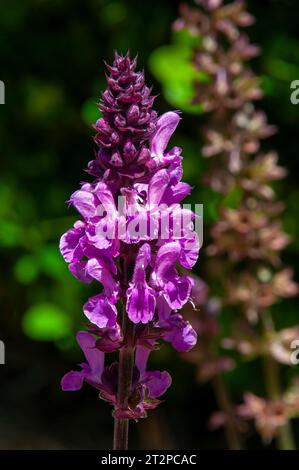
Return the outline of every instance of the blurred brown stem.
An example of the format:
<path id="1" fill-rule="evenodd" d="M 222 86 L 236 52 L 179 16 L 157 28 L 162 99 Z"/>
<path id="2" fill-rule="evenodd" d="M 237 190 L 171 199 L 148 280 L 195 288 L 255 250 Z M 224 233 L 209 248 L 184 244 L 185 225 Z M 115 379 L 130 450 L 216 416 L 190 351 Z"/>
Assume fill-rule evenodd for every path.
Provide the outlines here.
<path id="1" fill-rule="evenodd" d="M 268 353 L 264 357 L 264 361 L 265 383 L 266 389 L 269 399 L 274 400 L 281 399 L 282 393 L 280 382 L 280 374 L 279 365 Z M 278 436 L 278 445 L 280 450 L 296 450 L 296 447 L 293 435 L 290 421 L 288 420 L 285 425 L 281 427 Z M 274 329 L 273 321 L 269 312 L 265 312 L 263 319 L 264 329 L 266 334 L 273 333 Z"/>
<path id="2" fill-rule="evenodd" d="M 213 384 L 214 390 L 218 404 L 219 408 L 223 411 L 228 418 L 225 424 L 225 432 L 228 445 L 229 449 L 234 450 L 241 450 L 242 447 L 239 434 L 233 421 L 233 416 L 232 405 L 228 390 L 223 378 L 222 374 L 217 374 L 213 379 Z"/>

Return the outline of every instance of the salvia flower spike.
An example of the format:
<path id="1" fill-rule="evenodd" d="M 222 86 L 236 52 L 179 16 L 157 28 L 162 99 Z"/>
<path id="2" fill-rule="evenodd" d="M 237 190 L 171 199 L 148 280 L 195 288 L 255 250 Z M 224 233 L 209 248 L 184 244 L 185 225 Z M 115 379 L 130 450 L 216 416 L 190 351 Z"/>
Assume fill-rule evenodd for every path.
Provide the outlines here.
<path id="1" fill-rule="evenodd" d="M 181 207 L 180 203 L 191 190 L 189 185 L 182 182 L 182 162 L 181 149 L 175 147 L 166 152 L 168 143 L 180 120 L 178 112 L 168 112 L 159 117 L 152 107 L 155 98 L 144 82 L 144 72 L 136 72 L 136 60 L 116 53 L 113 65 L 107 67 L 107 89 L 102 95 L 100 106 L 102 117 L 95 123 L 97 152 L 96 158 L 88 164 L 88 171 L 95 179 L 85 183 L 70 196 L 70 203 L 82 217 L 61 237 L 60 249 L 71 273 L 79 280 L 85 283 L 97 282 L 100 290 L 84 304 L 83 311 L 88 321 L 87 330 L 78 332 L 77 341 L 86 358 L 78 370 L 67 373 L 62 380 L 62 390 L 78 391 L 86 382 L 97 389 L 100 397 L 112 404 L 115 421 L 114 449 L 127 448 L 128 434 L 128 420 L 145 418 L 148 410 L 158 407 L 160 397 L 172 383 L 168 371 L 147 371 L 147 362 L 151 351 L 159 349 L 161 340 L 169 342 L 180 352 L 188 351 L 195 345 L 197 336 L 189 322 L 184 320 L 178 310 L 189 301 L 193 282 L 189 275 L 180 273 L 182 267 L 185 272 L 195 264 L 198 255 L 199 241 L 193 225 L 194 213 Z M 119 351 L 119 362 L 108 362 L 107 354 Z M 177 220 L 183 220 L 187 214 L 190 219 L 189 224 L 178 229 Z M 167 234 L 163 229 L 167 218 Z"/>

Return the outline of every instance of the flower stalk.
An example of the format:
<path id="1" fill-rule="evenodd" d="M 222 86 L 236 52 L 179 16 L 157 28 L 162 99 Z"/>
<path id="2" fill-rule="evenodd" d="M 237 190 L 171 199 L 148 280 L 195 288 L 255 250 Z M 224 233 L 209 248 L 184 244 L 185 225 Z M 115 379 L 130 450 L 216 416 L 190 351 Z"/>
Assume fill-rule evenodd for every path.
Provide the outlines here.
<path id="1" fill-rule="evenodd" d="M 242 446 L 240 436 L 234 421 L 235 419 L 234 407 L 231 401 L 230 395 L 221 373 L 218 373 L 213 377 L 212 382 L 219 409 L 224 413 L 227 418 L 224 426 L 226 438 L 229 449 L 234 450 L 241 450 Z"/>
<path id="2" fill-rule="evenodd" d="M 70 203 L 82 217 L 61 237 L 60 249 L 72 275 L 82 282 L 89 283 L 96 281 L 100 291 L 85 303 L 83 310 L 88 321 L 87 330 L 78 332 L 77 340 L 86 358 L 79 371 L 71 371 L 62 378 L 62 389 L 68 391 L 79 390 L 85 381 L 97 389 L 100 397 L 113 406 L 113 416 L 115 420 L 114 449 L 128 449 L 128 436 L 129 420 L 138 420 L 147 416 L 147 412 L 160 404 L 159 398 L 171 385 L 171 378 L 167 371 L 148 371 L 147 364 L 150 353 L 159 349 L 162 340 L 169 342 L 180 352 L 189 351 L 195 344 L 198 337 L 189 322 L 178 312 L 189 300 L 193 283 L 186 271 L 182 276 L 179 268 L 191 269 L 198 258 L 199 240 L 193 224 L 195 216 L 192 211 L 183 209 L 179 203 L 191 192 L 191 186 L 181 181 L 183 175 L 181 150 L 177 146 L 166 152 L 166 147 L 180 120 L 178 112 L 168 112 L 159 117 L 153 109 L 154 97 L 145 83 L 144 73 L 136 71 L 137 60 L 116 53 L 113 64 L 107 66 L 107 88 L 102 94 L 100 105 L 101 116 L 95 124 L 96 158 L 88 164 L 88 172 L 93 178 L 92 183 L 86 182 L 70 197 Z M 119 351 L 119 361 L 106 364 L 110 354 Z"/>
<path id="3" fill-rule="evenodd" d="M 125 410 L 129 408 L 129 398 L 131 393 L 134 362 L 134 325 L 128 318 L 125 311 L 123 313 L 123 330 L 126 346 L 122 347 L 119 352 L 119 364 L 118 387 L 117 404 L 120 409 Z M 115 423 L 114 426 L 114 450 L 128 450 L 129 419 L 122 419 L 114 418 Z"/>

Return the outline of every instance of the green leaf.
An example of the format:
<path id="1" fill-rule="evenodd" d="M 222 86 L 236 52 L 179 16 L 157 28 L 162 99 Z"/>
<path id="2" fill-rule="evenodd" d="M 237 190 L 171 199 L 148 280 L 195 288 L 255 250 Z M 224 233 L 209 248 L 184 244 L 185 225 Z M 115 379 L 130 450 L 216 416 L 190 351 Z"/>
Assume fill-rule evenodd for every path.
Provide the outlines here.
<path id="1" fill-rule="evenodd" d="M 173 39 L 174 43 L 183 46 L 191 48 L 197 47 L 201 47 L 202 45 L 202 37 L 197 34 L 192 34 L 189 29 L 185 28 L 173 32 Z"/>
<path id="2" fill-rule="evenodd" d="M 20 283 L 25 284 L 29 284 L 33 282 L 37 277 L 39 273 L 39 268 L 38 263 L 36 257 L 29 255 L 23 255 L 17 262 L 14 268 L 14 273 L 16 278 Z"/>
<path id="3" fill-rule="evenodd" d="M 192 84 L 187 82 L 177 82 L 173 81 L 168 83 L 167 86 L 163 87 L 163 92 L 166 100 L 176 108 L 180 109 L 184 112 L 195 114 L 201 114 L 203 111 L 203 106 L 200 104 L 192 104 L 192 99 L 194 96 L 194 89 Z"/>
<path id="4" fill-rule="evenodd" d="M 48 120 L 61 111 L 64 101 L 63 89 L 53 83 L 46 83 L 42 81 L 34 79 L 28 79 L 24 84 L 26 100 L 25 104 L 27 112 L 30 118 Z"/>
<path id="5" fill-rule="evenodd" d="M 85 123 L 89 126 L 90 126 L 94 123 L 101 117 L 101 113 L 99 109 L 97 104 L 97 100 L 95 98 L 87 100 L 83 103 L 81 110 L 81 115 Z"/>
<path id="6" fill-rule="evenodd" d="M 0 246 L 9 247 L 11 247 L 16 246 L 20 244 L 22 239 L 22 228 L 16 223 L 12 221 L 5 221 L 5 220 L 1 222 L 0 239 Z"/>
<path id="7" fill-rule="evenodd" d="M 169 46 L 163 46 L 155 50 L 151 55 L 149 61 L 150 68 L 157 78 L 168 81 L 187 80 L 185 79 L 195 78 L 195 71 L 189 59 L 189 54 L 187 49 L 183 47 L 175 45 L 171 45 Z"/>
<path id="8" fill-rule="evenodd" d="M 201 192 L 201 200 L 204 206 L 204 220 L 205 224 L 208 224 L 213 223 L 219 220 L 219 205 L 221 197 L 221 195 L 210 188 L 204 188 Z"/>
<path id="9" fill-rule="evenodd" d="M 66 266 L 60 253 L 57 245 L 51 245 L 49 244 L 42 248 L 39 254 L 39 259 L 41 270 L 50 277 L 58 281 L 64 279 L 65 275 L 67 271 Z"/>
<path id="10" fill-rule="evenodd" d="M 154 51 L 150 57 L 149 62 L 150 69 L 155 77 L 162 83 L 164 95 L 171 105 L 184 111 L 197 114 L 203 112 L 203 108 L 201 104 L 191 104 L 195 94 L 194 85 L 194 81 L 208 81 L 207 75 L 196 70 L 193 66 L 191 60 L 191 48 L 180 45 L 170 45 L 161 47 Z"/>
<path id="11" fill-rule="evenodd" d="M 22 320 L 22 326 L 25 334 L 32 339 L 42 341 L 55 341 L 67 337 L 71 332 L 71 321 L 68 315 L 61 309 L 57 305 L 49 303 L 40 303 L 33 306 L 26 311 Z"/>
<path id="12" fill-rule="evenodd" d="M 125 4 L 121 2 L 117 1 L 114 1 L 104 6 L 101 11 L 101 18 L 103 22 L 104 23 L 113 26 L 117 24 L 122 22 L 126 17 L 127 16 L 127 12 Z"/>
<path id="13" fill-rule="evenodd" d="M 234 209 L 238 208 L 242 199 L 243 195 L 243 192 L 241 188 L 236 186 L 237 187 L 232 188 L 228 194 L 224 197 L 222 202 L 222 206 Z"/>

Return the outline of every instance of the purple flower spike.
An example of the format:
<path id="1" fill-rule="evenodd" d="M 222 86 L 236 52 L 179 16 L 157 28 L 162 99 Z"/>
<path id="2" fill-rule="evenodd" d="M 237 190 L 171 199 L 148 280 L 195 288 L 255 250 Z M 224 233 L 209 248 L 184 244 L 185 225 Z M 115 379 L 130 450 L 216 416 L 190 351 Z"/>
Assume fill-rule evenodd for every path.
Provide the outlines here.
<path id="1" fill-rule="evenodd" d="M 189 209 L 181 208 L 180 203 L 191 191 L 191 186 L 181 181 L 183 175 L 181 150 L 177 147 L 167 150 L 170 139 L 180 120 L 178 112 L 169 112 L 159 117 L 152 107 L 154 100 L 150 89 L 144 84 L 144 72 L 136 72 L 136 60 L 131 61 L 128 54 L 124 56 L 116 54 L 113 65 L 108 67 L 108 88 L 102 95 L 100 106 L 102 116 L 95 124 L 96 133 L 95 140 L 98 147 L 96 159 L 89 163 L 88 170 L 95 178 L 92 183 L 85 183 L 70 197 L 70 203 L 80 214 L 81 219 L 61 237 L 60 250 L 72 274 L 80 281 L 97 285 L 99 290 L 84 304 L 83 311 L 88 320 L 88 332 L 78 332 L 77 339 L 87 359 L 79 371 L 71 371 L 62 378 L 62 390 L 79 390 L 85 381 L 100 391 L 100 396 L 114 407 L 113 415 L 116 420 L 115 433 L 115 443 L 122 442 L 124 436 L 120 436 L 124 429 L 118 420 L 137 419 L 145 417 L 148 410 L 153 409 L 161 403 L 158 399 L 170 386 L 172 380 L 166 371 L 147 371 L 146 366 L 150 352 L 159 348 L 162 339 L 170 343 L 180 352 L 190 350 L 196 343 L 196 333 L 178 311 L 189 300 L 193 283 L 192 278 L 180 270 L 193 268 L 198 256 L 199 241 L 193 225 L 195 216 Z M 119 350 L 119 361 L 104 367 L 104 355 Z"/>

